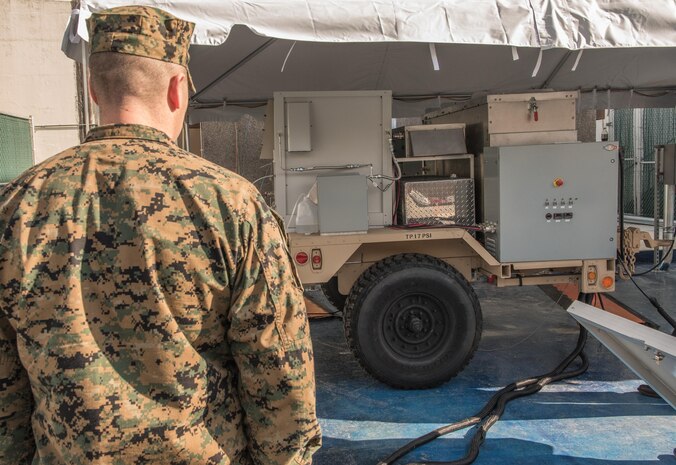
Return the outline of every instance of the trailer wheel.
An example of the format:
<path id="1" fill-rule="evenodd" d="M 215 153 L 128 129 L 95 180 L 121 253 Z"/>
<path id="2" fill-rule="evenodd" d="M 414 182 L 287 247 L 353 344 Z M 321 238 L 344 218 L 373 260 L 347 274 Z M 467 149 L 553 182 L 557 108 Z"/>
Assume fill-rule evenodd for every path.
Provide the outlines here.
<path id="1" fill-rule="evenodd" d="M 450 265 L 434 257 L 418 254 L 399 254 L 374 264 L 364 272 L 352 288 L 345 305 L 344 316 L 345 333 L 350 348 L 364 369 L 377 379 L 393 387 L 405 389 L 420 389 L 433 387 L 448 381 L 466 366 L 477 348 L 482 331 L 482 316 L 478 298 L 465 278 Z"/>
<path id="2" fill-rule="evenodd" d="M 343 310 L 347 299 L 347 295 L 340 293 L 338 286 L 338 277 L 333 277 L 327 282 L 321 285 L 322 290 L 327 300 L 339 310 Z"/>

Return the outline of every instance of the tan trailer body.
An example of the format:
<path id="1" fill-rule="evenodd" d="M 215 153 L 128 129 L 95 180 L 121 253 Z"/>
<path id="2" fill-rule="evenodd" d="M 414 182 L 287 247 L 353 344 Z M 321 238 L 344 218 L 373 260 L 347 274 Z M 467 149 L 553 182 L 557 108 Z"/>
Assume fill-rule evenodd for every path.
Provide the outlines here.
<path id="1" fill-rule="evenodd" d="M 290 249 L 296 263 L 301 280 L 305 285 L 326 283 L 335 276 L 338 280 L 338 290 L 347 295 L 358 277 L 370 266 L 388 257 L 403 253 L 418 253 L 438 258 L 450 264 L 470 282 L 474 281 L 478 275 L 486 276 L 499 287 L 550 284 L 579 284 L 581 292 L 589 293 L 614 291 L 615 285 L 615 260 L 577 260 L 512 263 L 500 263 L 466 230 L 459 228 L 441 228 L 409 229 L 382 228 L 369 230 L 366 234 L 335 235 L 331 236 L 290 234 Z M 300 252 L 309 258 L 306 262 L 300 264 L 296 257 Z"/>

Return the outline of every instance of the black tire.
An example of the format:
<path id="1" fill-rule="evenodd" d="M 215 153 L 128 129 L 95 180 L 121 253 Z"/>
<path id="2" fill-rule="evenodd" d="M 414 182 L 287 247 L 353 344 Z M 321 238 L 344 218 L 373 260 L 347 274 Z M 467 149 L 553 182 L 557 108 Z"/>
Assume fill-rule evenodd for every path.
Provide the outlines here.
<path id="1" fill-rule="evenodd" d="M 395 388 L 408 389 L 421 389 L 434 387 L 444 383 L 456 375 L 469 363 L 479 343 L 482 329 L 482 316 L 478 298 L 468 281 L 450 265 L 434 257 L 418 254 L 402 254 L 387 258 L 373 265 L 362 274 L 351 290 L 344 309 L 344 321 L 346 337 L 351 350 L 365 370 L 378 380 Z"/>
<path id="2" fill-rule="evenodd" d="M 340 293 L 338 286 L 338 281 L 337 277 L 333 277 L 327 282 L 321 285 L 322 290 L 325 296 L 330 303 L 340 311 L 342 311 L 345 305 L 347 299 L 347 295 Z"/>

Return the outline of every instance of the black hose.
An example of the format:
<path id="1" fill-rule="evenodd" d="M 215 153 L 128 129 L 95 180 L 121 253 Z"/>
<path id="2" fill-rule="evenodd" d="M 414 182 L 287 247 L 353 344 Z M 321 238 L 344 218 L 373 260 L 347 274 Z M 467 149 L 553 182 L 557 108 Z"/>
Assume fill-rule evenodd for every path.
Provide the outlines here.
<path id="1" fill-rule="evenodd" d="M 407 465 L 468 465 L 475 461 L 478 456 L 480 447 L 484 441 L 488 431 L 500 418 L 504 412 L 507 403 L 515 399 L 536 393 L 548 384 L 562 380 L 578 376 L 585 372 L 588 368 L 588 359 L 584 353 L 580 353 L 581 362 L 580 367 L 574 370 L 562 373 L 556 376 L 550 376 L 541 378 L 538 382 L 523 389 L 509 392 L 502 396 L 494 410 L 486 418 L 473 437 L 470 444 L 470 448 L 466 456 L 460 459 L 454 461 L 440 462 L 420 462 L 410 463 Z"/>
<path id="2" fill-rule="evenodd" d="M 473 462 L 478 455 L 480 446 L 484 442 L 487 432 L 500 418 L 505 410 L 506 404 L 512 400 L 538 392 L 547 384 L 577 376 L 585 372 L 588 367 L 588 361 L 583 351 L 589 333 L 579 324 L 579 330 L 578 338 L 575 349 L 551 372 L 541 375 L 520 380 L 510 384 L 496 392 L 478 413 L 454 423 L 436 429 L 406 444 L 382 461 L 377 465 L 390 465 L 413 450 L 439 437 L 483 422 L 477 429 L 471 441 L 469 450 L 466 456 L 458 460 L 449 462 L 419 462 L 411 463 L 407 465 L 467 465 Z M 581 365 L 576 369 L 568 372 L 564 371 L 577 357 L 581 357 Z M 586 303 L 591 303 L 592 295 L 585 295 L 581 293 L 577 300 L 584 298 Z"/>
<path id="3" fill-rule="evenodd" d="M 647 294 L 638 284 L 633 278 L 623 261 L 620 261 L 621 265 L 633 284 L 643 295 L 651 304 L 657 311 L 669 324 L 673 330 L 672 335 L 676 335 L 676 321 L 669 315 L 656 298 Z"/>

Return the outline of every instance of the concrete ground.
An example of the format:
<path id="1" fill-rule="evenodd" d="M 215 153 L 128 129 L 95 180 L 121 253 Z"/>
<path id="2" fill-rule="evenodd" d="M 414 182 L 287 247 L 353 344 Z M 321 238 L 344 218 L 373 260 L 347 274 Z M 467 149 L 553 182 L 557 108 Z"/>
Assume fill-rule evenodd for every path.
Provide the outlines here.
<path id="1" fill-rule="evenodd" d="M 484 319 L 484 332 L 479 348 L 469 366 L 453 380 L 438 388 L 420 391 L 401 391 L 390 388 L 374 380 L 361 369 L 345 343 L 342 322 L 339 318 L 312 321 L 311 327 L 316 356 L 318 411 L 324 434 L 324 446 L 315 456 L 314 465 L 376 464 L 409 441 L 435 428 L 470 416 L 479 410 L 496 390 L 515 380 L 550 371 L 575 347 L 577 326 L 570 316 L 536 287 L 497 289 L 486 284 L 478 284 L 474 287 L 481 301 Z M 581 377 L 545 387 L 540 393 L 510 402 L 502 419 L 491 429 L 476 461 L 476 465 L 545 464 L 608 464 L 627 465 L 650 464 L 676 464 L 673 451 L 676 446 L 676 412 L 663 400 L 642 396 L 635 390 L 642 381 L 591 336 L 585 350 L 590 360 L 590 369 Z M 416 450 L 396 463 L 401 464 L 424 460 L 447 461 L 457 459 L 465 454 L 473 430 L 462 430 L 446 436 Z M 636 279 L 649 295 L 655 296 L 672 316 L 676 316 L 676 271 L 673 266 L 670 273 L 654 273 Z M 658 323 L 669 333 L 668 326 L 630 282 L 620 282 L 615 296 Z"/>

